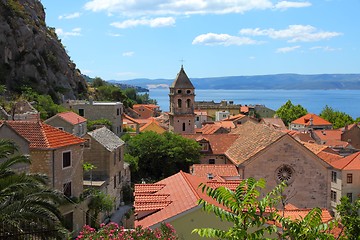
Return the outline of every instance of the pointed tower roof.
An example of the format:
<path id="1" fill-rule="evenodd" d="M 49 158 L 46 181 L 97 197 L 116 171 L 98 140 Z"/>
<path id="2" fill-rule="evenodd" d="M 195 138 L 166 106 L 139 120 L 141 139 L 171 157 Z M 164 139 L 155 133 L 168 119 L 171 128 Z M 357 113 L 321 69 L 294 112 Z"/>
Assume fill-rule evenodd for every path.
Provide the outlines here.
<path id="1" fill-rule="evenodd" d="M 194 89 L 194 87 L 184 70 L 183 66 L 182 64 L 181 68 L 174 81 L 171 85 L 170 88 L 183 88 Z"/>

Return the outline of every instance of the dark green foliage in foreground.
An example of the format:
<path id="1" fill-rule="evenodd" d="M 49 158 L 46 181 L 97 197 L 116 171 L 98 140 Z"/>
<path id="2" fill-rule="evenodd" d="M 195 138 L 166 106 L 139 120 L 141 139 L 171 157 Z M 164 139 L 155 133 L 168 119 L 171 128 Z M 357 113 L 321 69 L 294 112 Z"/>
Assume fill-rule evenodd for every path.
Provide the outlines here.
<path id="1" fill-rule="evenodd" d="M 57 207 L 64 201 L 62 193 L 53 190 L 47 187 L 47 177 L 37 174 L 15 173 L 14 168 L 20 164 L 30 164 L 30 160 L 26 156 L 18 154 L 16 146 L 10 141 L 2 139 L 0 141 L 0 159 L 2 159 L 0 166 L 0 233 L 14 235 L 23 233 L 25 228 L 30 228 L 34 232 L 38 231 L 49 230 L 48 237 L 64 237 L 66 231 L 61 222 L 62 218 L 60 212 Z"/>
<path id="2" fill-rule="evenodd" d="M 131 138 L 127 142 L 128 154 L 125 155 L 125 161 L 129 162 L 131 168 L 133 180 L 135 182 L 141 181 L 141 178 L 148 179 L 155 181 L 168 177 L 182 170 L 188 172 L 189 166 L 199 162 L 200 154 L 200 146 L 196 141 L 185 138 L 179 135 L 167 132 L 160 134 L 151 131 L 142 133 Z"/>
<path id="3" fill-rule="evenodd" d="M 352 203 L 350 201 L 347 197 L 343 197 L 341 198 L 341 202 L 337 207 L 337 211 L 340 215 L 341 224 L 344 226 L 344 234 L 347 238 L 348 239 L 355 240 L 360 239 L 360 200 L 359 198 Z"/>
<path id="4" fill-rule="evenodd" d="M 204 211 L 215 214 L 221 221 L 229 222 L 232 226 L 226 230 L 210 228 L 194 229 L 193 232 L 198 234 L 202 237 L 206 237 L 216 239 L 223 239 L 236 240 L 251 239 L 255 240 L 264 239 L 279 239 L 303 240 L 322 239 L 336 239 L 329 232 L 335 226 L 335 222 L 322 223 L 321 215 L 322 211 L 318 208 L 313 209 L 302 219 L 292 220 L 283 216 L 276 208 L 282 200 L 282 194 L 283 190 L 286 185 L 285 183 L 280 184 L 271 191 L 264 195 L 261 190 L 265 188 L 266 183 L 264 179 L 256 180 L 252 178 L 248 178 L 240 182 L 240 183 L 234 191 L 222 186 L 215 189 L 203 184 L 199 186 L 207 195 L 223 206 L 215 205 L 201 198 L 198 203 Z M 284 226 L 279 229 L 278 226 Z"/>

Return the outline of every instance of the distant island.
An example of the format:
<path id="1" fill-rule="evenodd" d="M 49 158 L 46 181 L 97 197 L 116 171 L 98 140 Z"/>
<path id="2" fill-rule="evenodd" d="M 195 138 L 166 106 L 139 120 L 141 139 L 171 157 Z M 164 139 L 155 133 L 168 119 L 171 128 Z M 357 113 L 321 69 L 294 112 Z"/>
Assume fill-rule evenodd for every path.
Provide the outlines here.
<path id="1" fill-rule="evenodd" d="M 339 89 L 344 90 L 349 89 L 353 90 L 360 89 L 360 74 L 316 74 L 312 75 L 290 74 L 276 74 L 274 75 L 239 76 L 216 77 L 208 78 L 190 78 L 196 89 L 249 89 L 256 90 L 273 89 L 296 90 L 307 90 L 311 89 L 316 90 L 322 90 Z M 119 81 L 115 80 L 108 81 L 114 83 L 132 85 L 147 89 L 164 88 L 168 88 L 173 79 L 152 79 L 142 78 L 140 79 L 135 79 Z"/>

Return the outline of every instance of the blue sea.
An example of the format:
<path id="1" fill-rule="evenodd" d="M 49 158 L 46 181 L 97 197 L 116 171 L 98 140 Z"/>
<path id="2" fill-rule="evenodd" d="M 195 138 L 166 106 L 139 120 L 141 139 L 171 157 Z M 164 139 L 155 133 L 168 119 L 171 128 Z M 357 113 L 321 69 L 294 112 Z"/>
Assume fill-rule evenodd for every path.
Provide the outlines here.
<path id="1" fill-rule="evenodd" d="M 276 110 L 289 100 L 295 105 L 299 104 L 306 108 L 311 113 L 319 114 L 326 104 L 336 110 L 347 113 L 354 118 L 360 117 L 360 90 L 195 90 L 196 97 L 195 98 L 196 101 L 211 101 L 220 102 L 221 100 L 234 101 L 234 104 L 250 105 L 261 104 L 271 109 Z M 169 89 L 150 89 L 149 95 L 151 99 L 156 99 L 162 111 L 169 111 Z"/>

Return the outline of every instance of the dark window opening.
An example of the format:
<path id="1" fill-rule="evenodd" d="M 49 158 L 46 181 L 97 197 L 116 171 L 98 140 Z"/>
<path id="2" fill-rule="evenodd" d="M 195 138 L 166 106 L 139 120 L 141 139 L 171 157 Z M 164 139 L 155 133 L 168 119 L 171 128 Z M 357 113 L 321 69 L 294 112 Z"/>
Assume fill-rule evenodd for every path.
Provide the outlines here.
<path id="1" fill-rule="evenodd" d="M 63 168 L 70 167 L 71 165 L 71 152 L 63 152 Z"/>

